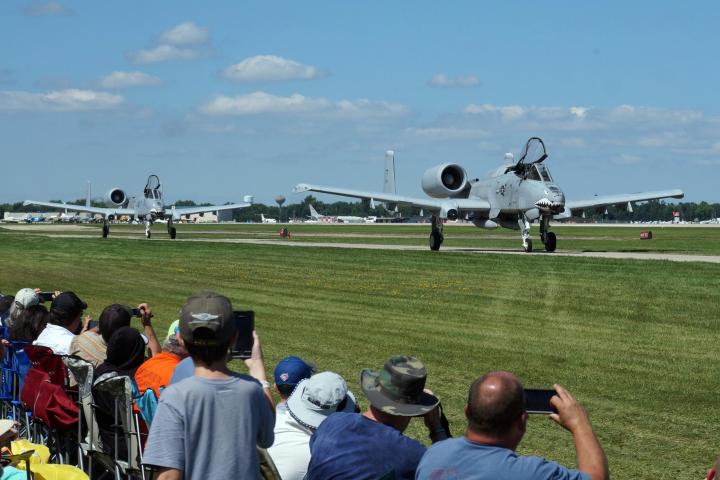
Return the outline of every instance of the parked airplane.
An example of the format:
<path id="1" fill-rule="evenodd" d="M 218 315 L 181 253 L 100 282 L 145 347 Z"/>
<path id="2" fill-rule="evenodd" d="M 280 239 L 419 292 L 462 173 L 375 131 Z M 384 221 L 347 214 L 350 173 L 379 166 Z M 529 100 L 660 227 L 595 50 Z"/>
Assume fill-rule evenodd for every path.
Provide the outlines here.
<path id="1" fill-rule="evenodd" d="M 310 212 L 310 216 L 311 220 L 318 222 L 325 223 L 367 223 L 369 218 L 373 218 L 374 223 L 374 217 L 345 216 L 343 215 L 337 216 L 333 216 L 323 215 L 319 214 L 315 208 L 310 204 L 309 206 Z"/>
<path id="2" fill-rule="evenodd" d="M 273 218 L 267 218 L 263 216 L 265 215 L 261 213 L 260 216 L 261 216 L 261 220 L 263 224 L 275 224 L 277 223 L 277 219 Z"/>
<path id="3" fill-rule="evenodd" d="M 102 235 L 105 239 L 109 233 L 108 221 L 123 215 L 133 216 L 145 223 L 145 233 L 147 238 L 151 237 L 151 225 L 157 220 L 166 220 L 168 233 L 173 240 L 176 236 L 176 230 L 173 224 L 184 216 L 188 218 L 190 214 L 239 209 L 249 207 L 253 197 L 245 196 L 245 203 L 223 205 L 197 206 L 177 208 L 173 206 L 168 209 L 164 203 L 160 181 L 157 175 L 150 175 L 148 179 L 141 198 L 129 198 L 124 191 L 118 188 L 113 188 L 105 194 L 105 202 L 109 209 L 89 206 L 89 195 L 85 206 L 75 205 L 71 206 L 74 210 L 102 215 L 103 221 Z M 67 208 L 69 204 L 26 200 L 23 205 L 38 205 L 57 208 Z"/>
<path id="4" fill-rule="evenodd" d="M 532 252 L 530 233 L 531 222 L 540 220 L 540 237 L 546 251 L 551 252 L 556 249 L 556 234 L 549 230 L 551 219 L 570 218 L 572 211 L 616 205 L 625 205 L 631 211 L 633 202 L 665 198 L 682 198 L 685 194 L 680 190 L 672 190 L 604 196 L 596 196 L 588 200 L 566 202 L 564 193 L 554 182 L 548 170 L 542 162 L 548 157 L 544 143 L 539 137 L 532 137 L 527 142 L 517 163 L 513 163 L 513 156 L 506 153 L 506 162 L 485 178 L 469 180 L 465 169 L 458 164 L 446 163 L 429 169 L 424 173 L 421 183 L 424 192 L 432 198 L 417 198 L 367 191 L 361 191 L 301 183 L 294 188 L 294 192 L 299 193 L 310 191 L 402 204 L 421 208 L 432 212 L 432 226 L 429 241 L 431 250 L 438 250 L 443 242 L 443 222 L 465 216 L 478 227 L 492 229 L 499 227 L 521 230 L 522 244 L 526 252 Z"/>

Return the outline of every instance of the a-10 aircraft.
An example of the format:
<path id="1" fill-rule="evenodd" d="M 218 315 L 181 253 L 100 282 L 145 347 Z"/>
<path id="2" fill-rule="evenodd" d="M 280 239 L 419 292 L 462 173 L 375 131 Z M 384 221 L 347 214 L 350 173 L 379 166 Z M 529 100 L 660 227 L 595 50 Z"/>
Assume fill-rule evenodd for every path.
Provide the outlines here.
<path id="1" fill-rule="evenodd" d="M 611 205 L 625 205 L 631 211 L 632 203 L 663 198 L 682 198 L 685 194 L 680 190 L 669 190 L 593 197 L 583 201 L 566 201 L 563 191 L 556 185 L 543 161 L 548 157 L 544 143 L 539 137 L 532 137 L 527 142 L 518 161 L 514 164 L 512 154 L 506 154 L 506 163 L 484 178 L 469 179 L 465 169 L 458 164 L 447 163 L 428 169 L 424 174 L 421 182 L 423 191 L 432 198 L 415 198 L 380 192 L 362 191 L 300 183 L 294 189 L 295 194 L 310 191 L 359 198 L 370 199 L 372 205 L 377 201 L 417 207 L 432 212 L 432 224 L 429 242 L 430 250 L 439 250 L 443 240 L 443 225 L 445 220 L 455 220 L 462 217 L 470 220 L 478 227 L 490 229 L 502 227 L 521 231 L 522 245 L 526 252 L 533 251 L 530 228 L 533 221 L 539 220 L 541 240 L 547 252 L 555 251 L 557 242 L 556 235 L 549 230 L 551 219 L 569 218 L 574 210 L 601 208 Z"/>
<path id="2" fill-rule="evenodd" d="M 157 175 L 150 175 L 143 191 L 143 196 L 138 198 L 129 198 L 121 188 L 112 188 L 105 194 L 104 199 L 108 208 L 93 207 L 89 205 L 89 195 L 85 206 L 60 203 L 26 200 L 23 205 L 37 205 L 65 209 L 69 207 L 76 211 L 100 214 L 103 219 L 102 237 L 106 238 L 109 233 L 108 221 L 124 215 L 133 217 L 145 223 L 145 234 L 147 238 L 151 238 L 151 227 L 154 222 L 160 220 L 167 220 L 167 232 L 172 239 L 176 238 L 176 229 L 173 224 L 184 216 L 188 219 L 190 214 L 202 213 L 243 208 L 251 206 L 252 202 L 252 196 L 245 196 L 245 203 L 206 206 L 176 207 L 167 208 L 164 203 L 161 185 Z"/>

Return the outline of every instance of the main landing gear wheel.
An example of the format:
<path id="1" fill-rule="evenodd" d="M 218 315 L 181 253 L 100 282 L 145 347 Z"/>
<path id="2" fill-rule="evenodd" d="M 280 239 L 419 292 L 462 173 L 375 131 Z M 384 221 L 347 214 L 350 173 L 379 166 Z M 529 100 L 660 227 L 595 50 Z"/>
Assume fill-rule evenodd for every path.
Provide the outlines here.
<path id="1" fill-rule="evenodd" d="M 526 244 L 524 247 L 525 252 L 527 253 L 531 253 L 533 249 L 532 242 L 532 240 L 531 239 L 527 239 Z"/>
<path id="2" fill-rule="evenodd" d="M 545 238 L 545 250 L 548 252 L 554 252 L 556 248 L 556 245 L 557 241 L 556 236 L 554 232 L 547 232 Z"/>
<path id="3" fill-rule="evenodd" d="M 438 232 L 433 232 L 430 234 L 429 241 L 429 245 L 431 250 L 433 251 L 437 251 L 441 248 L 440 247 L 444 240 L 444 238 L 442 234 Z"/>
<path id="4" fill-rule="evenodd" d="M 171 227 L 169 233 L 171 239 L 175 239 L 176 237 L 176 229 L 175 227 Z"/>
<path id="5" fill-rule="evenodd" d="M 151 238 L 151 232 L 148 228 L 145 233 L 146 233 L 146 238 L 149 239 Z"/>
<path id="6" fill-rule="evenodd" d="M 102 236 L 103 238 L 107 238 L 109 234 L 109 227 L 106 225 L 105 224 L 102 228 Z"/>

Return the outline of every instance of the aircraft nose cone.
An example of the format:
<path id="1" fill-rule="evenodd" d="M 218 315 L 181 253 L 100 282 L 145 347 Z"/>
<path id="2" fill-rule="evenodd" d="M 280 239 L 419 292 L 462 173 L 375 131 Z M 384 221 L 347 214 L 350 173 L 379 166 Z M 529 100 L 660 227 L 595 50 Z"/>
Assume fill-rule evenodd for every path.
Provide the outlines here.
<path id="1" fill-rule="evenodd" d="M 542 211 L 557 213 L 564 210 L 565 202 L 565 198 L 563 193 L 558 187 L 551 187 L 546 193 L 544 197 L 535 202 L 535 206 Z"/>

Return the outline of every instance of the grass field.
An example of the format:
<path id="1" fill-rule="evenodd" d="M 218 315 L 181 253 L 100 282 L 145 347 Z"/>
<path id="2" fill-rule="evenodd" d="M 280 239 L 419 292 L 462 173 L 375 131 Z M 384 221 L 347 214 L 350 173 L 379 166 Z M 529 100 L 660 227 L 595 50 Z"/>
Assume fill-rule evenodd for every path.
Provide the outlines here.
<path id="1" fill-rule="evenodd" d="M 546 387 L 557 381 L 573 391 L 587 407 L 610 462 L 612 476 L 617 479 L 700 479 L 720 449 L 715 427 L 720 423 L 718 343 L 720 302 L 720 264 L 629 261 L 551 256 L 447 254 L 430 252 L 305 248 L 301 249 L 202 242 L 147 242 L 120 238 L 122 233 L 142 232 L 136 227 L 111 227 L 115 238 L 50 238 L 0 230 L 0 291 L 11 292 L 25 286 L 78 292 L 96 316 L 107 303 L 149 301 L 155 311 L 158 332 L 175 318 L 186 295 L 206 288 L 224 292 L 237 306 L 255 309 L 269 374 L 278 359 L 292 353 L 314 360 L 322 370 L 333 370 L 343 375 L 365 406 L 358 382 L 362 367 L 379 368 L 388 356 L 399 353 L 417 355 L 429 369 L 428 387 L 441 397 L 455 435 L 463 433 L 462 409 L 470 381 L 493 368 L 515 371 L 529 387 Z M 718 254 L 718 229 L 652 229 L 657 240 L 637 242 L 640 229 L 558 228 L 559 248 L 607 248 Z M 544 417 L 534 416 L 519 452 L 540 455 L 574 466 L 574 452 L 570 435 Z M 519 247 L 519 239 L 509 230 L 483 232 L 470 228 L 447 228 L 447 242 L 506 242 Z M 426 246 L 427 227 L 381 227 L 345 226 L 342 232 L 361 236 L 405 232 L 418 238 L 389 237 L 371 241 L 411 241 Z M 237 226 L 229 235 L 275 235 L 278 226 Z M 216 236 L 208 230 L 226 230 L 225 224 L 211 227 L 179 226 L 178 235 Z M 290 230 L 316 239 L 333 227 L 301 226 Z M 410 435 L 427 442 L 419 421 L 408 430 Z"/>

